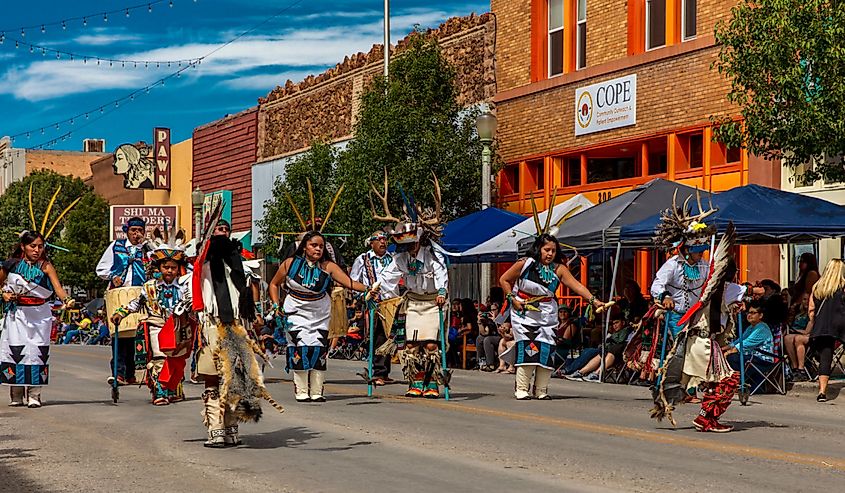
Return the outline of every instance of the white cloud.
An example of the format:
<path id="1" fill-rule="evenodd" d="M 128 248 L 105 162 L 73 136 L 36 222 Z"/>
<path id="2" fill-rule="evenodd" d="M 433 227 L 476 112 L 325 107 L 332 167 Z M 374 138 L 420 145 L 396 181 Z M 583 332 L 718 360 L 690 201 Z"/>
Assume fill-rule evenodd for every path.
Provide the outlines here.
<path id="1" fill-rule="evenodd" d="M 141 40 L 142 39 L 139 35 L 123 34 L 118 34 L 114 33 L 110 34 L 103 33 L 105 34 L 82 35 L 73 39 L 74 43 L 90 46 L 104 46 L 120 42 L 132 42 Z"/>
<path id="2" fill-rule="evenodd" d="M 300 81 L 314 72 L 312 71 L 298 71 L 293 70 L 279 73 L 251 75 L 229 79 L 222 82 L 223 86 L 233 89 L 244 90 L 256 89 L 269 91 L 279 85 L 283 85 L 287 80 Z"/>
<path id="3" fill-rule="evenodd" d="M 195 69 L 186 71 L 184 75 L 193 79 L 204 77 L 227 78 L 222 84 L 234 89 L 271 89 L 289 78 L 297 82 L 311 73 L 303 68 L 329 67 L 343 60 L 345 56 L 361 51 L 365 52 L 382 40 L 383 27 L 379 12 L 371 12 L 373 21 L 340 25 L 327 25 L 321 28 L 290 29 L 274 36 L 264 35 L 247 36 L 218 50 Z M 69 95 L 107 89 L 139 89 L 169 73 L 174 69 L 151 70 L 96 66 L 90 62 L 85 66 L 78 61 L 60 60 L 45 60 L 8 69 L 0 78 L 0 94 L 10 94 L 19 99 L 38 101 Z M 217 43 L 190 43 L 112 56 L 121 59 L 146 60 L 170 60 L 193 59 L 203 56 L 219 47 Z M 416 9 L 391 17 L 392 39 L 394 43 L 412 29 L 414 25 L 434 26 L 453 14 L 440 10 Z M 97 33 L 76 38 L 90 44 L 108 44 L 110 39 L 121 38 L 128 41 L 132 34 Z M 335 12 L 334 16 L 344 16 L 363 19 L 368 16 L 363 13 L 348 13 Z M 256 74 L 257 69 L 272 73 Z"/>

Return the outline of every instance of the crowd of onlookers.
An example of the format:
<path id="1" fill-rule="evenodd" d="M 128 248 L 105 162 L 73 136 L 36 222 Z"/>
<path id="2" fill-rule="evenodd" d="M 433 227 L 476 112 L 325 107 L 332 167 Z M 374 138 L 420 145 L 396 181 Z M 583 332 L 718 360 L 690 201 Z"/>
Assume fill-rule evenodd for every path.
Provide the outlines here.
<path id="1" fill-rule="evenodd" d="M 102 345 L 110 345 L 111 341 L 108 328 L 101 311 L 92 314 L 85 309 L 74 313 L 60 312 L 54 313 L 51 340 L 56 345 L 69 344 Z"/>

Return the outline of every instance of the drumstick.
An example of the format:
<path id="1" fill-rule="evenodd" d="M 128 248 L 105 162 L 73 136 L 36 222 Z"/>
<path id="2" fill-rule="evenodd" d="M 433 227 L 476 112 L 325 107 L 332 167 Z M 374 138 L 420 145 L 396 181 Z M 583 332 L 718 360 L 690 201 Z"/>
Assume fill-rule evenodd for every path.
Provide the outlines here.
<path id="1" fill-rule="evenodd" d="M 595 310 L 595 313 L 599 314 L 603 312 L 604 310 L 608 309 L 617 303 L 614 301 L 609 301 L 600 307 Z"/>
<path id="2" fill-rule="evenodd" d="M 378 291 L 380 288 L 381 281 L 376 281 L 370 288 L 366 296 L 365 300 L 368 301 L 372 300 L 374 296 L 374 293 Z"/>

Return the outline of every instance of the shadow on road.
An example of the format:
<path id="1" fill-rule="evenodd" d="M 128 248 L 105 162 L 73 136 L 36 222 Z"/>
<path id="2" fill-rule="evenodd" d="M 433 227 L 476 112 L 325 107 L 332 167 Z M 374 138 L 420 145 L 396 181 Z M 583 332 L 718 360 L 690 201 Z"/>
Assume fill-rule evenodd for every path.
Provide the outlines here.
<path id="1" fill-rule="evenodd" d="M 294 448 L 302 446 L 306 444 L 310 441 L 320 437 L 321 433 L 312 431 L 303 427 L 292 427 L 265 433 L 253 434 L 245 433 L 241 433 L 241 437 L 244 443 L 238 448 L 253 449 L 263 449 Z M 204 442 L 206 439 L 187 439 L 182 441 L 187 443 L 196 442 Z"/>
<path id="2" fill-rule="evenodd" d="M 54 491 L 41 486 L 35 481 L 21 474 L 15 469 L 14 463 L 9 460 L 20 457 L 32 457 L 32 455 L 24 455 L 8 456 L 9 451 L 21 449 L 0 449 L 0 478 L 3 478 L 0 482 L 0 493 L 19 493 L 23 492 L 44 493 L 49 493 Z"/>

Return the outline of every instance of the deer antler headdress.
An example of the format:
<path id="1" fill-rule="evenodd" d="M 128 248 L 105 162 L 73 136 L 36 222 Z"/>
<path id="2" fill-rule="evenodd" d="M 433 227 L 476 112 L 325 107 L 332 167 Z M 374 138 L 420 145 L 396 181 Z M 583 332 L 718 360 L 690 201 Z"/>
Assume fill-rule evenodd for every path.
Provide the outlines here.
<path id="1" fill-rule="evenodd" d="M 385 226 L 385 231 L 391 235 L 397 244 L 413 243 L 425 237 L 437 241 L 442 235 L 442 227 L 441 214 L 442 196 L 439 181 L 436 175 L 432 171 L 432 182 L 434 186 L 433 196 L 435 208 L 423 207 L 418 204 L 412 194 L 406 193 L 400 185 L 399 189 L 403 200 L 403 213 L 400 218 L 395 216 L 390 212 L 389 197 L 389 177 L 385 168 L 383 191 L 381 192 L 371 183 L 371 191 L 381 200 L 384 211 L 383 216 L 377 212 L 371 195 L 370 200 L 373 218 L 380 222 L 392 223 L 392 226 Z"/>
<path id="2" fill-rule="evenodd" d="M 655 230 L 654 243 L 670 250 L 676 250 L 684 246 L 693 251 L 702 252 L 709 249 L 709 240 L 716 231 L 716 226 L 708 225 L 703 221 L 706 218 L 719 210 L 713 207 L 710 195 L 708 195 L 709 208 L 705 211 L 701 200 L 700 191 L 696 188 L 696 197 L 699 213 L 693 216 L 689 204 L 692 194 L 685 200 L 681 209 L 676 204 L 678 189 L 673 193 L 672 207 L 662 211 L 660 222 Z"/>

